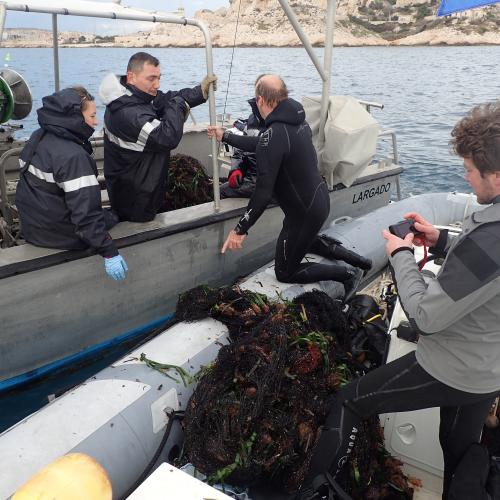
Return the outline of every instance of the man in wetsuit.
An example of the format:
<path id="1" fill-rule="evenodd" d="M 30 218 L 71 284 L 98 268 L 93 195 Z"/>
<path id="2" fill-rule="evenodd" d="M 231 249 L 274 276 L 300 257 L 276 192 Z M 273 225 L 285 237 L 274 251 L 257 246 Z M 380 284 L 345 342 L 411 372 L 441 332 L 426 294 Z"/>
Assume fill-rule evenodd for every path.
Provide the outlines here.
<path id="1" fill-rule="evenodd" d="M 278 238 L 275 257 L 275 271 L 277 279 L 282 282 L 309 283 L 325 280 L 332 280 L 344 283 L 346 300 L 355 290 L 363 274 L 361 269 L 356 270 L 343 266 L 318 263 L 302 263 L 305 254 L 310 251 L 332 259 L 330 244 L 323 239 L 318 240 L 317 235 L 329 215 L 330 203 L 326 184 L 318 172 L 317 155 L 313 145 L 311 129 L 305 120 L 305 113 L 301 104 L 289 98 L 286 85 L 278 75 L 264 75 L 256 82 L 255 91 L 256 104 L 260 114 L 265 121 L 266 129 L 259 137 L 242 136 L 231 134 L 219 127 L 209 126 L 209 136 L 243 150 L 256 152 L 258 174 L 256 187 L 245 212 L 234 229 L 229 233 L 221 252 L 240 248 L 250 228 L 260 217 L 273 195 L 285 214 L 283 228 Z M 346 252 L 343 259 L 366 270 L 371 267 L 371 261 L 339 247 Z M 340 246 L 331 241 L 332 246 Z"/>
<path id="2" fill-rule="evenodd" d="M 448 237 L 447 230 L 439 230 L 417 213 L 409 213 L 404 216 L 415 220 L 415 229 L 424 236 L 431 252 L 446 259 L 436 278 L 425 281 L 414 259 L 412 243 L 421 246 L 425 241 L 410 233 L 403 240 L 385 230 L 382 235 L 387 241 L 386 249 L 402 306 L 419 337 L 416 350 L 374 370 L 345 386 L 337 392 L 311 460 L 309 472 L 297 498 L 303 500 L 334 498 L 335 477 L 347 461 L 355 444 L 361 421 L 377 414 L 408 411 L 440 406 L 439 438 L 444 458 L 443 499 L 487 499 L 485 488 L 488 463 L 478 469 L 477 465 L 484 453 L 478 444 L 486 417 L 500 387 L 500 101 L 475 108 L 454 127 L 452 142 L 455 152 L 464 159 L 465 177 L 476 194 L 479 204 L 492 204 L 465 219 L 461 234 L 454 239 Z"/>

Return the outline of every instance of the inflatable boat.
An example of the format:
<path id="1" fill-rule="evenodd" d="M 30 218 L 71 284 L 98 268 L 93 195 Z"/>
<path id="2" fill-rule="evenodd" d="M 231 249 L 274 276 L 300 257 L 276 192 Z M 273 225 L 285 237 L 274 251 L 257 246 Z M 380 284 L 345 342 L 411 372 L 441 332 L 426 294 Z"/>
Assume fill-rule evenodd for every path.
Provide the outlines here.
<path id="1" fill-rule="evenodd" d="M 214 319 L 207 318 L 193 323 L 178 323 L 88 380 L 23 420 L 0 435 L 0 498 L 8 498 L 40 469 L 62 455 L 73 453 L 83 453 L 91 456 L 107 471 L 113 488 L 113 498 L 127 498 L 161 462 L 170 462 L 178 456 L 183 443 L 183 433 L 175 415 L 177 411 L 185 409 L 194 387 L 191 377 L 216 357 L 221 345 L 228 341 L 227 327 Z M 474 196 L 456 193 L 437 193 L 420 195 L 396 202 L 356 219 L 334 221 L 324 233 L 342 241 L 345 247 L 371 258 L 374 266 L 364 278 L 363 286 L 376 279 L 386 267 L 385 243 L 381 235 L 381 230 L 402 219 L 404 213 L 415 210 L 438 226 L 459 223 L 472 212 L 480 208 Z M 395 454 L 407 454 L 412 465 L 425 471 L 439 485 L 440 466 L 439 457 L 432 456 L 437 441 L 431 433 L 425 443 L 419 434 L 417 445 L 408 436 L 408 427 L 417 425 L 413 416 L 398 417 L 385 416 L 386 441 Z M 241 288 L 265 294 L 271 298 L 290 299 L 308 290 L 321 289 L 334 298 L 342 295 L 343 287 L 340 283 L 326 282 L 304 285 L 278 283 L 275 277 L 272 262 L 249 276 L 240 284 Z M 141 362 L 141 354 L 156 361 L 177 367 L 170 378 Z M 422 451 L 423 457 L 410 457 L 416 448 Z M 393 347 L 391 356 L 398 356 L 398 349 Z M 321 259 L 310 254 L 309 259 Z"/>

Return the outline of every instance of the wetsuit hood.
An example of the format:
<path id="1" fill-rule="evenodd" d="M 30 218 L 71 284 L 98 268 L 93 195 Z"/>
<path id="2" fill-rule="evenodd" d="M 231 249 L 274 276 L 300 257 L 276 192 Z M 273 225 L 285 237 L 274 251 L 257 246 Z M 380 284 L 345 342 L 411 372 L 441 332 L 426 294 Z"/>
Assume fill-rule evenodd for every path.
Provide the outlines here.
<path id="1" fill-rule="evenodd" d="M 63 138 L 77 142 L 85 146 L 90 147 L 88 140 L 92 135 L 94 131 L 85 121 L 81 111 L 81 99 L 78 93 L 73 89 L 68 88 L 42 98 L 42 107 L 37 110 L 39 124 L 42 129 Z"/>
<path id="2" fill-rule="evenodd" d="M 268 128 L 273 122 L 279 122 L 294 125 L 299 125 L 305 121 L 305 112 L 303 106 L 298 102 L 293 99 L 289 98 L 277 104 L 279 105 L 267 116 L 265 123 Z"/>

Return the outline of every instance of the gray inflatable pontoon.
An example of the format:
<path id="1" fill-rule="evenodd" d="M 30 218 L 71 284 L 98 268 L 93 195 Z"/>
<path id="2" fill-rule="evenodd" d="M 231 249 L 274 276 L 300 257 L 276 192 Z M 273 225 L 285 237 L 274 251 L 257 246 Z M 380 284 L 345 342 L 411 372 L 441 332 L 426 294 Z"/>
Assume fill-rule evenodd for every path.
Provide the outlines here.
<path id="1" fill-rule="evenodd" d="M 182 445 L 183 435 L 178 421 L 172 417 L 172 411 L 184 410 L 194 386 L 184 386 L 181 377 L 172 372 L 177 382 L 139 361 L 141 353 L 156 361 L 181 367 L 192 375 L 215 358 L 222 343 L 227 342 L 227 329 L 223 324 L 212 319 L 205 319 L 194 323 L 178 323 L 128 355 L 9 429 L 0 435 L 0 499 L 8 498 L 40 469 L 62 455 L 72 452 L 80 452 L 92 456 L 105 468 L 112 482 L 114 498 L 122 498 L 145 479 L 144 472 L 156 464 L 171 460 L 177 456 Z M 336 221 L 325 232 L 343 242 L 345 246 L 371 258 L 374 264 L 366 280 L 373 278 L 385 268 L 387 261 L 381 230 L 402 219 L 406 212 L 416 211 L 437 225 L 447 225 L 461 221 L 479 207 L 474 196 L 454 193 L 437 193 L 415 196 L 389 205 L 357 219 Z M 344 289 L 340 283 L 329 282 L 307 285 L 282 284 L 276 281 L 272 264 L 261 269 L 246 279 L 242 287 L 266 294 L 272 298 L 278 293 L 285 298 L 291 298 L 305 291 L 319 288 L 334 296 L 340 296 Z"/>

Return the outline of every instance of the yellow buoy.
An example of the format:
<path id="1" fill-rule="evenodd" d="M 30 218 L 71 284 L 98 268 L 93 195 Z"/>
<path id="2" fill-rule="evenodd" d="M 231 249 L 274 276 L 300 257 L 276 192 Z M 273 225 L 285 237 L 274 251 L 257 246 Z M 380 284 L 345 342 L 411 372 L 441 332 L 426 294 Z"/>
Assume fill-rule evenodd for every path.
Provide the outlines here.
<path id="1" fill-rule="evenodd" d="M 63 456 L 48 465 L 41 470 L 17 491 L 11 500 L 112 500 L 112 487 L 106 472 L 101 465 L 90 456 L 80 453 L 71 453 Z"/>

